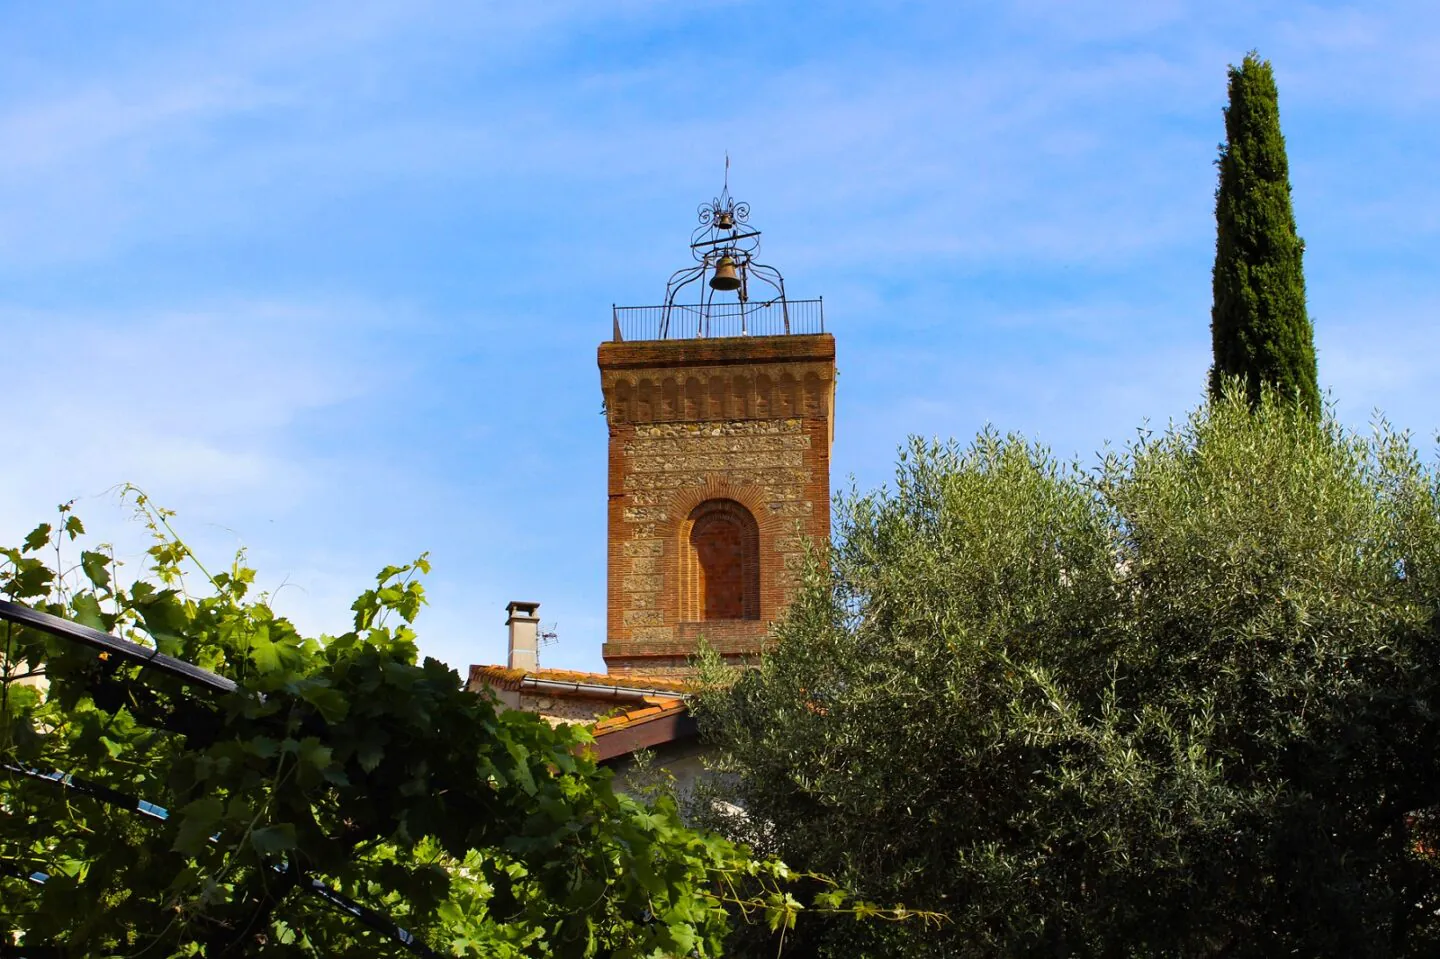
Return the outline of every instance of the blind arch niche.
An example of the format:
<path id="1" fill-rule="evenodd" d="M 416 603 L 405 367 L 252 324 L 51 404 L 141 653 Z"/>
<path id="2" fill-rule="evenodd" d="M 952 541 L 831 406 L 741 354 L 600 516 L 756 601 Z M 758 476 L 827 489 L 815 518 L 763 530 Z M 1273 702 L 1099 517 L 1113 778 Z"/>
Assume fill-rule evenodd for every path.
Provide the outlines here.
<path id="1" fill-rule="evenodd" d="M 682 621 L 759 620 L 760 614 L 759 528 L 755 518 L 745 506 L 732 499 L 718 498 L 703 501 L 690 512 L 681 530 L 681 588 L 680 617 Z"/>

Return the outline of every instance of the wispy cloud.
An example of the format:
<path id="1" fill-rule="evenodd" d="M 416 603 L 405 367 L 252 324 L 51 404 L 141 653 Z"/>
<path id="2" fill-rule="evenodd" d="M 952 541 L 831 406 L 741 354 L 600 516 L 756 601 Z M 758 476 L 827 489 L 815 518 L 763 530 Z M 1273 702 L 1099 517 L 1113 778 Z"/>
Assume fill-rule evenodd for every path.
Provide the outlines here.
<path id="1" fill-rule="evenodd" d="M 374 387 L 358 375 L 364 357 L 337 336 L 346 320 L 364 316 L 354 303 L 342 308 L 253 303 L 178 312 L 153 318 L 98 311 L 78 315 L 31 310 L 0 313 L 9 347 L 5 381 L 23 410 L 16 423 L 32 440 L 19 468 L 0 474 L 0 529 L 13 530 L 42 518 L 56 502 L 76 498 L 104 503 L 116 485 L 130 482 L 150 491 L 160 502 L 197 513 L 204 523 L 266 513 L 288 515 L 320 494 L 334 480 L 324 459 L 305 449 L 300 427 L 306 417 L 330 416 Z M 111 539 L 135 539 L 104 505 L 97 520 Z"/>

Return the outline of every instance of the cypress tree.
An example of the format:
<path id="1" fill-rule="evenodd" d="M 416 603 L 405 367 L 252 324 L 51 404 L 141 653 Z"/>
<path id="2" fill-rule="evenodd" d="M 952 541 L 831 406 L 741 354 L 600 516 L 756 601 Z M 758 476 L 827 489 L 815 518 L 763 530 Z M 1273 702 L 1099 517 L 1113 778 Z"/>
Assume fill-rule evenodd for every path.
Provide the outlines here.
<path id="1" fill-rule="evenodd" d="M 1304 245 L 1295 228 L 1285 146 L 1279 123 L 1278 94 L 1270 63 L 1250 52 L 1239 67 L 1229 69 L 1229 105 L 1224 111 L 1227 141 L 1220 147 L 1218 188 L 1216 195 L 1217 242 L 1213 276 L 1212 334 L 1214 363 L 1210 375 L 1210 395 L 1218 396 L 1227 378 L 1240 376 L 1252 406 L 1258 402 L 1262 384 L 1271 384 L 1282 396 L 1293 397 L 1311 416 L 1319 416 L 1320 406 L 1312 328 L 1307 314 L 1302 260 Z"/>

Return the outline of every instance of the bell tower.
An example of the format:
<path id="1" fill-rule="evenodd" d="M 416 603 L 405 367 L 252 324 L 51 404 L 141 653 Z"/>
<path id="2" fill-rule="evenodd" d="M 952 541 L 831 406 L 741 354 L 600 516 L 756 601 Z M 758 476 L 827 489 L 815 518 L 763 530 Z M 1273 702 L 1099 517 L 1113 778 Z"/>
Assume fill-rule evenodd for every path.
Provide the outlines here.
<path id="1" fill-rule="evenodd" d="M 598 357 L 609 437 L 607 669 L 614 674 L 673 676 L 683 674 L 701 639 L 731 661 L 744 662 L 758 655 L 769 626 L 793 598 L 806 541 L 824 546 L 829 536 L 829 473 L 835 376 L 833 336 L 825 332 L 822 300 L 787 300 L 781 273 L 757 261 L 760 232 L 749 225 L 749 205 L 730 198 L 728 179 L 721 195 L 700 206 L 690 248 L 694 262 L 670 277 L 663 306 L 613 308 L 613 337 L 599 346 Z"/>

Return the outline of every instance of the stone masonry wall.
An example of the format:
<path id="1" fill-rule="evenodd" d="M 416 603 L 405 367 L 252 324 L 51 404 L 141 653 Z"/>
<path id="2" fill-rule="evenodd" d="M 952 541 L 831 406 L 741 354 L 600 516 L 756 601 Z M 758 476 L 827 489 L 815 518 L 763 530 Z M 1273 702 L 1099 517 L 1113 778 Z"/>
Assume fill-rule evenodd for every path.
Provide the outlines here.
<path id="1" fill-rule="evenodd" d="M 614 702 L 597 702 L 596 700 L 527 693 L 520 694 L 518 708 L 524 711 L 535 713 L 551 725 L 572 724 L 588 725 L 608 714 L 615 712 L 618 708 Z"/>
<path id="2" fill-rule="evenodd" d="M 768 628 L 789 602 L 796 584 L 795 565 L 808 538 L 826 542 L 829 534 L 829 466 L 834 379 L 834 338 L 824 335 L 601 344 L 599 358 L 610 439 L 609 466 L 608 637 L 604 652 L 610 672 L 640 675 L 681 674 L 700 637 L 729 658 L 743 660 L 756 654 Z M 697 606 L 698 572 L 689 537 L 692 511 L 714 499 L 733 500 L 750 512 L 758 528 L 758 618 L 708 620 Z"/>

